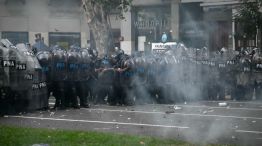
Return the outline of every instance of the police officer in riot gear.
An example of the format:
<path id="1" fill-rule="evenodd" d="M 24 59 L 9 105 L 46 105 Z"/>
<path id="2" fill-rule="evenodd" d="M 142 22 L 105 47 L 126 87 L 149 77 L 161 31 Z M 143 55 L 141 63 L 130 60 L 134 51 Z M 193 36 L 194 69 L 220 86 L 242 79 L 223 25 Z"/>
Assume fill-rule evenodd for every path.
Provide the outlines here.
<path id="1" fill-rule="evenodd" d="M 87 48 L 88 56 L 89 60 L 88 58 L 89 61 L 90 59 L 88 73 L 89 75 L 89 79 L 87 80 L 88 84 L 87 82 L 87 88 L 89 91 L 90 98 L 89 99 L 90 101 L 94 101 L 94 97 L 95 98 L 97 94 L 96 93 L 97 83 L 98 79 L 98 75 L 96 71 L 95 72 L 95 68 L 98 68 L 99 61 L 98 60 L 98 53 L 96 49 Z"/>
<path id="2" fill-rule="evenodd" d="M 69 50 L 67 52 L 67 65 L 66 63 L 67 69 L 66 87 L 66 105 L 67 107 L 71 106 L 74 108 L 79 108 L 77 96 L 78 96 L 77 91 L 77 85 L 79 81 L 79 67 L 80 63 L 81 55 L 79 52 L 79 48 L 75 46 L 71 46 Z"/>
<path id="3" fill-rule="evenodd" d="M 40 34 L 36 35 L 36 41 L 32 48 L 32 50 L 30 44 L 27 44 L 27 47 L 35 53 L 38 60 L 40 64 L 42 69 L 42 73 L 45 74 L 47 86 L 47 99 L 49 99 L 50 94 L 52 91 L 52 78 L 51 74 L 52 64 L 52 56 L 53 56 L 51 52 L 50 48 L 47 47 L 42 40 Z"/>
<path id="4" fill-rule="evenodd" d="M 112 54 L 111 59 L 112 57 L 112 62 L 116 71 L 115 72 L 114 76 L 113 89 L 113 97 L 115 98 L 110 98 L 112 99 L 108 102 L 112 105 L 120 104 L 120 105 L 124 104 L 124 100 L 125 96 L 124 94 L 123 83 L 120 81 L 124 80 L 122 78 L 122 73 L 124 70 L 122 69 L 123 65 L 124 55 L 125 55 L 123 50 L 116 48 L 115 53 L 116 54 Z"/>
<path id="5" fill-rule="evenodd" d="M 61 47 L 57 45 L 52 48 L 53 59 L 52 62 L 52 70 L 53 88 L 53 95 L 55 96 L 56 100 L 54 108 L 59 108 L 64 109 L 66 104 L 65 101 L 65 91 L 67 75 L 67 65 L 66 67 L 67 61 L 67 55 L 65 50 Z"/>
<path id="6" fill-rule="evenodd" d="M 79 66 L 79 80 L 77 82 L 77 93 L 80 99 L 80 107 L 87 108 L 89 108 L 87 97 L 89 96 L 89 94 L 91 91 L 88 84 L 91 77 L 92 70 L 91 65 L 91 57 L 88 51 L 88 49 L 80 49 L 78 53 L 79 53 L 80 57 Z"/>
<path id="7" fill-rule="evenodd" d="M 134 86 L 133 81 L 135 73 L 135 66 L 133 58 L 129 57 L 131 56 L 123 55 L 123 57 L 121 63 L 121 68 L 118 68 L 117 71 L 118 72 L 120 73 L 120 84 L 122 91 L 121 100 L 120 98 L 120 103 L 127 105 L 131 105 L 134 104 L 134 95 L 135 97 Z"/>
<path id="8" fill-rule="evenodd" d="M 107 97 L 107 101 L 110 101 L 113 97 L 113 89 L 114 75 L 114 71 L 112 63 L 112 60 L 106 55 L 101 59 L 96 61 L 95 70 L 95 71 L 98 75 L 98 78 L 96 87 L 95 91 L 97 96 L 95 100 L 95 103 L 105 103 L 105 97 Z"/>

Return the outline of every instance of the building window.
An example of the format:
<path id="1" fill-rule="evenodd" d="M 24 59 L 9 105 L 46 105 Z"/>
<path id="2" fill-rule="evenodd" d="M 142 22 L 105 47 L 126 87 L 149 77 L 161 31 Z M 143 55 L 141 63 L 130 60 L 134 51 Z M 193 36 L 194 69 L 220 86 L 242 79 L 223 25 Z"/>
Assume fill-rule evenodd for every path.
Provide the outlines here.
<path id="1" fill-rule="evenodd" d="M 206 45 L 205 38 L 205 32 L 203 20 L 203 9 L 200 5 L 200 3 L 184 3 L 180 5 L 180 25 L 179 31 L 180 41 L 181 41 L 186 44 L 187 47 L 194 47 L 201 48 Z"/>
<path id="2" fill-rule="evenodd" d="M 25 43 L 29 42 L 28 39 L 28 32 L 2 32 L 2 37 L 3 39 L 7 39 L 12 43 L 15 45 L 19 43 Z"/>
<path id="3" fill-rule="evenodd" d="M 50 32 L 49 35 L 49 46 L 59 45 L 66 49 L 70 49 L 68 48 L 72 45 L 76 45 L 80 46 L 81 42 L 81 40 L 80 33 L 72 33 Z"/>
<path id="4" fill-rule="evenodd" d="M 235 26 L 235 33 L 234 37 L 236 42 L 235 41 L 236 46 L 236 50 L 240 50 L 243 46 L 244 48 L 249 47 L 256 47 L 257 45 L 257 41 L 258 41 L 256 37 L 257 37 L 256 34 L 251 35 L 247 35 L 244 31 L 244 27 L 243 24 L 239 23 L 236 23 Z"/>
<path id="5" fill-rule="evenodd" d="M 145 42 L 147 44 L 153 42 L 161 42 L 161 37 L 163 32 L 167 32 L 168 33 L 171 29 L 171 7 L 166 5 L 162 5 L 164 6 L 154 6 L 136 7 L 134 8 L 135 20 L 133 23 L 133 25 L 135 29 L 135 36 L 136 48 L 140 47 L 138 51 L 145 51 L 148 49 L 145 45 L 144 47 Z M 173 40 L 171 39 L 173 38 L 169 38 L 172 40 L 167 40 L 169 41 Z"/>

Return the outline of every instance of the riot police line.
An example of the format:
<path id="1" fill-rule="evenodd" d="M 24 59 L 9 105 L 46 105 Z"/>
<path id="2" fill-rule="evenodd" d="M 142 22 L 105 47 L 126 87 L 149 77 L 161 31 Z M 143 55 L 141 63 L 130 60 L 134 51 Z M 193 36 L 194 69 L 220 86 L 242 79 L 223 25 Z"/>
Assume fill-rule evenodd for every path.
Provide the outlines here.
<path id="1" fill-rule="evenodd" d="M 262 63 L 260 54 L 255 50 L 248 51 L 244 50 L 238 52 L 230 50 L 210 53 L 206 48 L 199 49 L 193 48 L 186 48 L 183 44 L 179 44 L 166 49 L 162 52 L 148 54 L 136 53 L 131 56 L 124 53 L 122 49 L 118 49 L 112 54 L 99 58 L 96 49 L 83 49 L 75 45 L 71 46 L 68 51 L 57 45 L 50 48 L 45 45 L 40 39 L 32 46 L 33 50 L 25 44 L 19 44 L 15 46 L 7 40 L 1 40 L 1 88 L 1 111 L 14 112 L 24 110 L 31 110 L 48 108 L 48 99 L 51 92 L 56 99 L 54 108 L 64 109 L 70 107 L 76 108 L 83 107 L 88 108 L 90 102 L 97 104 L 124 105 L 128 105 L 150 103 L 171 103 L 188 101 L 193 100 L 223 100 L 226 98 L 240 100 L 250 100 L 255 96 L 261 99 L 262 77 Z"/>
<path id="2" fill-rule="evenodd" d="M 31 47 L 30 44 L 18 44 L 15 46 L 5 38 L 0 41 L 0 62 L 1 60 L 0 69 L 1 74 L 0 91 L 0 113 L 15 113 L 25 111 L 31 111 L 39 109 L 48 109 L 48 100 L 51 92 L 56 98 L 55 108 L 62 108 L 68 107 L 79 108 L 78 99 L 76 98 L 80 98 L 80 106 L 85 108 L 89 106 L 87 103 L 87 94 L 90 94 L 87 89 L 91 83 L 90 74 L 91 66 L 90 68 L 92 56 L 90 56 L 90 50 L 85 49 L 81 49 L 78 47 L 73 46 L 70 50 L 67 51 L 59 46 L 55 46 L 51 48 L 47 47 L 41 39 L 36 39 L 36 43 Z"/>
<path id="3" fill-rule="evenodd" d="M 222 100 L 226 99 L 237 100 L 242 100 L 261 99 L 262 97 L 262 58 L 258 48 L 246 48 L 239 51 L 232 50 L 223 48 L 219 51 L 213 52 L 208 52 L 207 48 L 197 49 L 199 48 L 187 48 L 182 44 L 177 44 L 176 46 L 168 48 L 165 52 L 159 54 L 160 58 L 165 58 L 167 66 L 170 66 L 166 70 L 164 74 L 167 84 L 169 81 L 171 90 L 163 92 L 167 95 L 163 95 L 164 103 L 177 101 L 182 99 L 182 101 L 195 100 Z M 170 76 L 171 74 L 175 76 Z"/>
<path id="4" fill-rule="evenodd" d="M 40 64 L 35 56 L 32 51 L 29 50 L 27 45 L 23 44 L 18 44 L 15 46 L 10 42 L 6 39 L 2 39 L 0 42 L 0 63 L 1 61 L 0 68 L 0 97 L 1 95 L 0 102 L 0 113 L 14 113 L 17 111 L 29 110 L 33 110 L 46 107 L 48 106 L 48 101 L 44 99 L 47 94 L 46 85 L 47 87 L 46 80 L 46 76 L 42 73 Z"/>

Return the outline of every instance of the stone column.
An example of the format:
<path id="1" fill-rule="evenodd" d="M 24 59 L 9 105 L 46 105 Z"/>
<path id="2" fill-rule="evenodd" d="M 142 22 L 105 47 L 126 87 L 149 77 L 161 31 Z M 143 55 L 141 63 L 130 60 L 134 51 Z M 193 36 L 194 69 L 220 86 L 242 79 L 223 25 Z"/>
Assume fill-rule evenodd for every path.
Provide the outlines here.
<path id="1" fill-rule="evenodd" d="M 46 0 L 28 0 L 26 4 L 26 10 L 28 14 L 28 27 L 29 42 L 32 46 L 35 42 L 35 34 L 40 33 L 41 33 L 41 35 L 44 39 L 45 44 L 48 45 L 49 45 L 48 29 L 49 23 L 49 13 L 48 4 Z"/>
<path id="2" fill-rule="evenodd" d="M 175 40 L 179 40 L 179 14 L 180 16 L 179 12 L 179 8 L 180 0 L 172 0 L 171 3 L 171 20 L 172 38 Z"/>
<path id="3" fill-rule="evenodd" d="M 85 15 L 81 15 L 80 21 L 81 29 L 80 27 L 81 35 L 81 47 L 84 48 L 88 48 L 86 47 L 90 48 L 90 30 L 88 25 L 87 22 Z"/>
<path id="4" fill-rule="evenodd" d="M 257 45 L 259 49 L 260 47 L 260 52 L 262 52 L 262 24 L 259 25 L 261 25 L 260 29 L 258 29 L 257 41 Z M 259 11 L 261 14 L 262 15 L 262 10 L 262 6 L 260 6 Z M 262 19 L 262 16 L 261 16 L 260 15 L 261 19 Z"/>
<path id="5" fill-rule="evenodd" d="M 125 52 L 125 53 L 130 55 L 132 53 L 132 49 L 133 51 L 135 44 L 133 39 L 132 41 L 132 15 L 130 11 L 129 11 L 125 13 L 124 14 L 125 19 L 123 20 L 121 20 L 121 37 L 123 37 L 124 41 L 123 39 L 120 43 L 121 50 L 122 48 Z"/>
<path id="6" fill-rule="evenodd" d="M 232 42 L 233 40 L 232 45 L 233 43 L 232 47 L 234 51 L 236 49 L 235 46 L 236 48 L 235 39 L 235 27 L 234 14 L 235 14 L 237 10 L 236 9 L 232 9 Z"/>

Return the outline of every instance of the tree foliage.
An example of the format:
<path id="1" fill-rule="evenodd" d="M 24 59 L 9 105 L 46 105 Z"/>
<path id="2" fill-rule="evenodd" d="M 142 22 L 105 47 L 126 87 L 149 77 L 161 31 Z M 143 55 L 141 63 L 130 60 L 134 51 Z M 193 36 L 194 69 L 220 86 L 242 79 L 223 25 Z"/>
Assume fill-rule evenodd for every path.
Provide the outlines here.
<path id="1" fill-rule="evenodd" d="M 243 29 L 243 33 L 248 37 L 252 37 L 257 34 L 257 29 L 260 29 L 261 31 L 262 25 L 262 14 L 259 10 L 262 5 L 262 0 L 240 0 L 241 2 L 241 3 L 237 10 L 237 13 L 234 14 L 234 20 L 242 25 Z"/>

